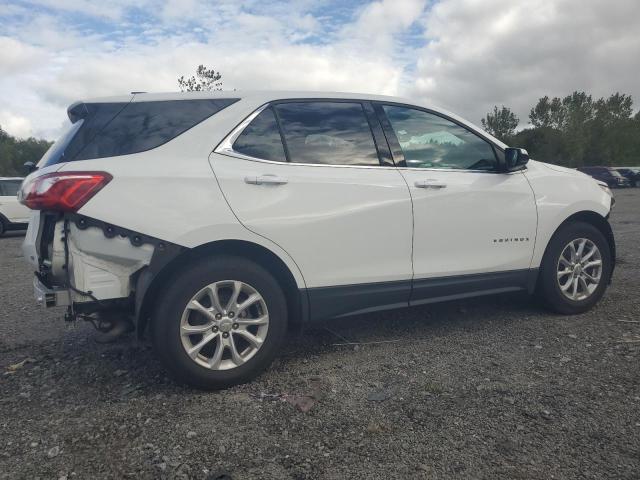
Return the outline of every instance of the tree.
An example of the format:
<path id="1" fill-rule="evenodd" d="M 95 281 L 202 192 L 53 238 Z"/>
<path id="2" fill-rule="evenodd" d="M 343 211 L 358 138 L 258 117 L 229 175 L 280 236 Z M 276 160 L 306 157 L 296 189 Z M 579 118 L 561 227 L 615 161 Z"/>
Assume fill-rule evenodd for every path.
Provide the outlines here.
<path id="1" fill-rule="evenodd" d="M 617 92 L 606 99 L 602 98 L 596 101 L 594 105 L 595 111 L 595 119 L 609 125 L 621 120 L 625 120 L 631 118 L 633 111 L 633 101 L 631 96 Z"/>
<path id="2" fill-rule="evenodd" d="M 506 139 L 514 135 L 516 129 L 519 123 L 519 118 L 508 108 L 503 105 L 500 109 L 496 106 L 494 106 L 493 113 L 489 112 L 485 118 L 481 119 L 481 123 L 483 128 L 497 138 L 504 141 Z"/>
<path id="3" fill-rule="evenodd" d="M 0 176 L 20 176 L 24 174 L 23 164 L 28 161 L 37 163 L 52 143 L 45 140 L 32 138 L 22 139 L 17 139 L 0 128 Z"/>
<path id="4" fill-rule="evenodd" d="M 561 98 L 555 97 L 550 101 L 548 96 L 544 96 L 538 100 L 538 102 L 535 107 L 531 109 L 529 116 L 530 122 L 535 128 L 550 127 L 548 128 L 562 129 L 565 119 L 565 112 Z"/>
<path id="5" fill-rule="evenodd" d="M 178 78 L 178 84 L 182 92 L 189 91 L 201 91 L 222 90 L 222 78 L 221 74 L 213 69 L 209 69 L 203 65 L 199 65 L 196 71 L 196 75 L 185 79 L 184 75 Z"/>

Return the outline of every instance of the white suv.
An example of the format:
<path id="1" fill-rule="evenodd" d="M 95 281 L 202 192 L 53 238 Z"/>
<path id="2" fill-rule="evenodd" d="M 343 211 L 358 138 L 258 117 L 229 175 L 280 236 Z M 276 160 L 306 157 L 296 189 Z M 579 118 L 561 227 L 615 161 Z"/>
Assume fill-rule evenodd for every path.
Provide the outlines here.
<path id="1" fill-rule="evenodd" d="M 267 366 L 277 353 L 288 327 L 322 319 L 482 295 L 518 291 L 536 292 L 553 310 L 567 314 L 583 312 L 598 302 L 611 278 L 615 260 L 614 238 L 607 219 L 614 199 L 606 186 L 579 172 L 530 160 L 524 150 L 511 148 L 451 113 L 398 98 L 354 94 L 294 92 L 202 92 L 187 94 L 140 94 L 75 103 L 67 112 L 72 123 L 67 133 L 48 151 L 22 186 L 21 201 L 34 210 L 23 251 L 37 270 L 34 282 L 37 296 L 48 306 L 67 305 L 69 317 L 128 315 L 141 335 L 147 327 L 161 360 L 178 379 L 203 388 L 220 388 L 251 379 Z"/>
<path id="2" fill-rule="evenodd" d="M 18 177 L 0 177 L 0 237 L 7 231 L 12 230 L 26 229 L 30 214 L 29 209 L 19 203 L 17 196 L 21 184 L 23 179 Z"/>

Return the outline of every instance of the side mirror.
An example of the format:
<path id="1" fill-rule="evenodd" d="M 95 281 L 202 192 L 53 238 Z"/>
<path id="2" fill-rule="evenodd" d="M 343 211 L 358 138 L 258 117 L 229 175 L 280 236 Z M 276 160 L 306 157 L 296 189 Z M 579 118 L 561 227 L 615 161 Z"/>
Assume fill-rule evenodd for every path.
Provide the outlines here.
<path id="1" fill-rule="evenodd" d="M 528 152 L 524 149 L 520 148 L 509 148 L 511 147 L 505 149 L 504 153 L 505 157 L 505 171 L 509 172 L 516 171 L 523 169 L 529 160 Z"/>
<path id="2" fill-rule="evenodd" d="M 26 175 L 28 175 L 38 169 L 35 163 L 31 161 L 28 161 L 23 164 L 23 167 Z"/>

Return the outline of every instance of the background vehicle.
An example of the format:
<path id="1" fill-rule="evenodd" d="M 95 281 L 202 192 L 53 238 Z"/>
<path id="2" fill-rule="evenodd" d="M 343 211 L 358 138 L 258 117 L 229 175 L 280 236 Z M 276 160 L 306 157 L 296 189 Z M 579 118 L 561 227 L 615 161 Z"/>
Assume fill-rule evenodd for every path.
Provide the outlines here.
<path id="1" fill-rule="evenodd" d="M 622 175 L 615 169 L 611 167 L 589 166 L 578 167 L 577 170 L 587 174 L 596 179 L 606 183 L 611 188 L 619 188 L 630 187 L 631 185 L 630 181 Z"/>
<path id="2" fill-rule="evenodd" d="M 530 161 L 525 151 L 509 147 L 453 114 L 393 97 L 299 92 L 192 93 L 188 94 L 146 94 L 76 103 L 69 108 L 70 129 L 42 158 L 38 170 L 27 177 L 21 191 L 21 201 L 35 210 L 24 245 L 25 256 L 37 269 L 35 292 L 46 306 L 67 305 L 69 318 L 95 314 L 132 316 L 140 334 L 148 328 L 161 360 L 178 379 L 203 388 L 220 388 L 253 378 L 274 358 L 289 326 L 320 319 L 481 295 L 520 291 L 536 292 L 553 310 L 567 314 L 587 311 L 603 295 L 615 265 L 615 242 L 607 220 L 612 204 L 611 190 L 585 175 L 566 168 Z"/>
<path id="3" fill-rule="evenodd" d="M 640 186 L 640 167 L 616 167 L 616 171 L 617 171 L 623 176 L 629 180 L 630 184 L 634 187 Z"/>
<path id="4" fill-rule="evenodd" d="M 30 214 L 29 209 L 20 203 L 16 197 L 23 179 L 16 177 L 0 177 L 0 235 L 7 231 L 11 230 L 26 229 Z"/>

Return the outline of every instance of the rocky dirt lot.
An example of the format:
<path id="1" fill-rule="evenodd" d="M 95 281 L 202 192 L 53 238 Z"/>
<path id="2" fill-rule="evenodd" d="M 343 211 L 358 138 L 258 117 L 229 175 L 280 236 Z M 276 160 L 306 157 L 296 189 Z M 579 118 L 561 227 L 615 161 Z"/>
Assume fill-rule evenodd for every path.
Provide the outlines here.
<path id="1" fill-rule="evenodd" d="M 0 239 L 0 478 L 201 478 L 263 479 L 424 478 L 587 479 L 640 478 L 640 189 L 616 192 L 618 203 L 612 218 L 619 249 L 619 262 L 611 288 L 598 306 L 587 314 L 571 317 L 548 314 L 523 296 L 496 297 L 368 315 L 318 326 L 290 340 L 281 358 L 255 382 L 218 393 L 202 393 L 174 384 L 161 370 L 149 346 L 131 339 L 107 347 L 94 343 L 95 332 L 86 324 L 65 325 L 59 312 L 43 311 L 33 302 L 30 270 L 19 256 L 20 234 Z M 346 340 L 360 345 L 338 345 Z"/>

